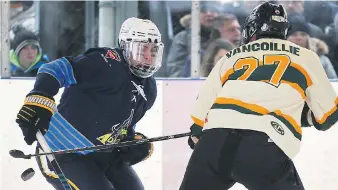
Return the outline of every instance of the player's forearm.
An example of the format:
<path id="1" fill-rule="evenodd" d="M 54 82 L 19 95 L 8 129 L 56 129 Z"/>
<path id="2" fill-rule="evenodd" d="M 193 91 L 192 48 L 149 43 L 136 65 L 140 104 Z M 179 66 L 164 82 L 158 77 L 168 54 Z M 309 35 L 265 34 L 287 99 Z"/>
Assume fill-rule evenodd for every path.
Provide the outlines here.
<path id="1" fill-rule="evenodd" d="M 58 81 L 52 76 L 48 74 L 44 73 L 39 73 L 36 78 L 36 79 L 33 90 L 31 91 L 36 92 L 38 92 L 43 93 L 51 97 L 55 96 L 58 92 L 60 87 Z"/>

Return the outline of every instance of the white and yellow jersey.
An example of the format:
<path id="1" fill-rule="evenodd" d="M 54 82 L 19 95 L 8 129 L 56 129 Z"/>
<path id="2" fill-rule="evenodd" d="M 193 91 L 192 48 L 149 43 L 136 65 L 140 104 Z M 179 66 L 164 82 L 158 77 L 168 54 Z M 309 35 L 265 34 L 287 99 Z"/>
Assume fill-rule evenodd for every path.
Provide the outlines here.
<path id="1" fill-rule="evenodd" d="M 327 77 L 318 57 L 315 53 L 286 40 L 272 39 L 260 39 L 232 50 L 217 63 L 204 83 L 196 101 L 191 115 L 195 124 L 205 129 L 216 128 L 227 128 L 246 129 L 264 132 L 292 159 L 299 151 L 302 134 L 301 123 L 302 111 L 306 101 L 312 113 L 306 114 L 310 123 L 320 130 L 326 130 L 332 126 L 338 119 L 337 104 L 338 100 L 335 92 Z"/>

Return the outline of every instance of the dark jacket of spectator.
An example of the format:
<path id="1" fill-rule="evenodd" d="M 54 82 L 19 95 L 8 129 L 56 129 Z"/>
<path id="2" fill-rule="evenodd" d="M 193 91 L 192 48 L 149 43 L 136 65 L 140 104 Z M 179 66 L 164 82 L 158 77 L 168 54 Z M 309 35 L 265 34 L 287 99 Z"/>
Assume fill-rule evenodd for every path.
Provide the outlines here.
<path id="1" fill-rule="evenodd" d="M 323 40 L 325 39 L 325 35 L 323 30 L 317 26 L 311 23 L 306 20 L 305 16 L 304 16 L 300 14 L 295 13 L 288 16 L 289 21 L 296 20 L 301 20 L 307 23 L 308 27 L 309 27 L 309 31 L 308 34 L 312 37 L 313 37 Z"/>
<path id="2" fill-rule="evenodd" d="M 338 71 L 338 13 L 337 13 L 332 24 L 330 26 L 329 30 L 327 31 L 328 39 L 327 43 L 328 43 L 330 51 L 329 56 L 335 68 L 336 72 Z"/>
<path id="3" fill-rule="evenodd" d="M 329 79 L 337 79 L 337 75 L 335 70 L 330 60 L 326 55 L 329 53 L 329 49 L 326 43 L 323 41 L 316 38 L 310 38 L 309 41 L 309 47 L 312 51 L 316 52 L 320 59 L 322 65 Z"/>
<path id="4" fill-rule="evenodd" d="M 191 27 L 190 29 L 191 15 L 187 15 L 181 18 L 180 22 L 186 29 L 180 32 L 174 36 L 168 55 L 167 60 L 167 73 L 168 77 L 184 77 L 184 68 L 186 64 L 188 58 L 191 52 Z M 209 25 L 211 20 L 218 15 L 218 10 L 217 6 L 216 8 L 211 5 L 201 5 L 201 15 L 205 14 L 201 18 L 201 29 L 200 33 L 201 49 L 202 51 L 206 49 L 207 45 L 209 44 L 210 38 L 211 29 Z"/>

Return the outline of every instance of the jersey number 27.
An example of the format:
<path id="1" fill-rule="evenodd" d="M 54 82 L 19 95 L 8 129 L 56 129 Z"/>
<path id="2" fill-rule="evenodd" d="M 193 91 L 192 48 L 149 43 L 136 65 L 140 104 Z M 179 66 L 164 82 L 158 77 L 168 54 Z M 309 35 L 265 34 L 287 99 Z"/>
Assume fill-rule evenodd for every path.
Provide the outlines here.
<path id="1" fill-rule="evenodd" d="M 263 57 L 263 61 L 259 61 L 258 59 L 254 57 L 250 57 L 242 58 L 238 59 L 234 65 L 234 71 L 245 69 L 245 72 L 236 80 L 247 80 L 255 70 L 256 69 L 261 66 L 268 65 L 277 65 L 277 67 L 275 71 L 269 81 L 269 83 L 277 87 L 279 86 L 281 78 L 290 64 L 291 62 L 289 56 L 283 54 L 281 55 L 276 54 L 278 55 L 273 54 L 275 55 L 264 55 Z"/>

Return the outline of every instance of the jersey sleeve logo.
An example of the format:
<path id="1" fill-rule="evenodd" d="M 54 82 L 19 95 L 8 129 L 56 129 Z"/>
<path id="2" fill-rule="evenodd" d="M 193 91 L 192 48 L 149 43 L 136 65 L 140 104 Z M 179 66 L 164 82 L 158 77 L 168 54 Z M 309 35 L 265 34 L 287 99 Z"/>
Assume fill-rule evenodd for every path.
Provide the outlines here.
<path id="1" fill-rule="evenodd" d="M 112 59 L 117 61 L 121 61 L 120 55 L 114 50 L 108 50 L 105 56 L 106 59 Z"/>

